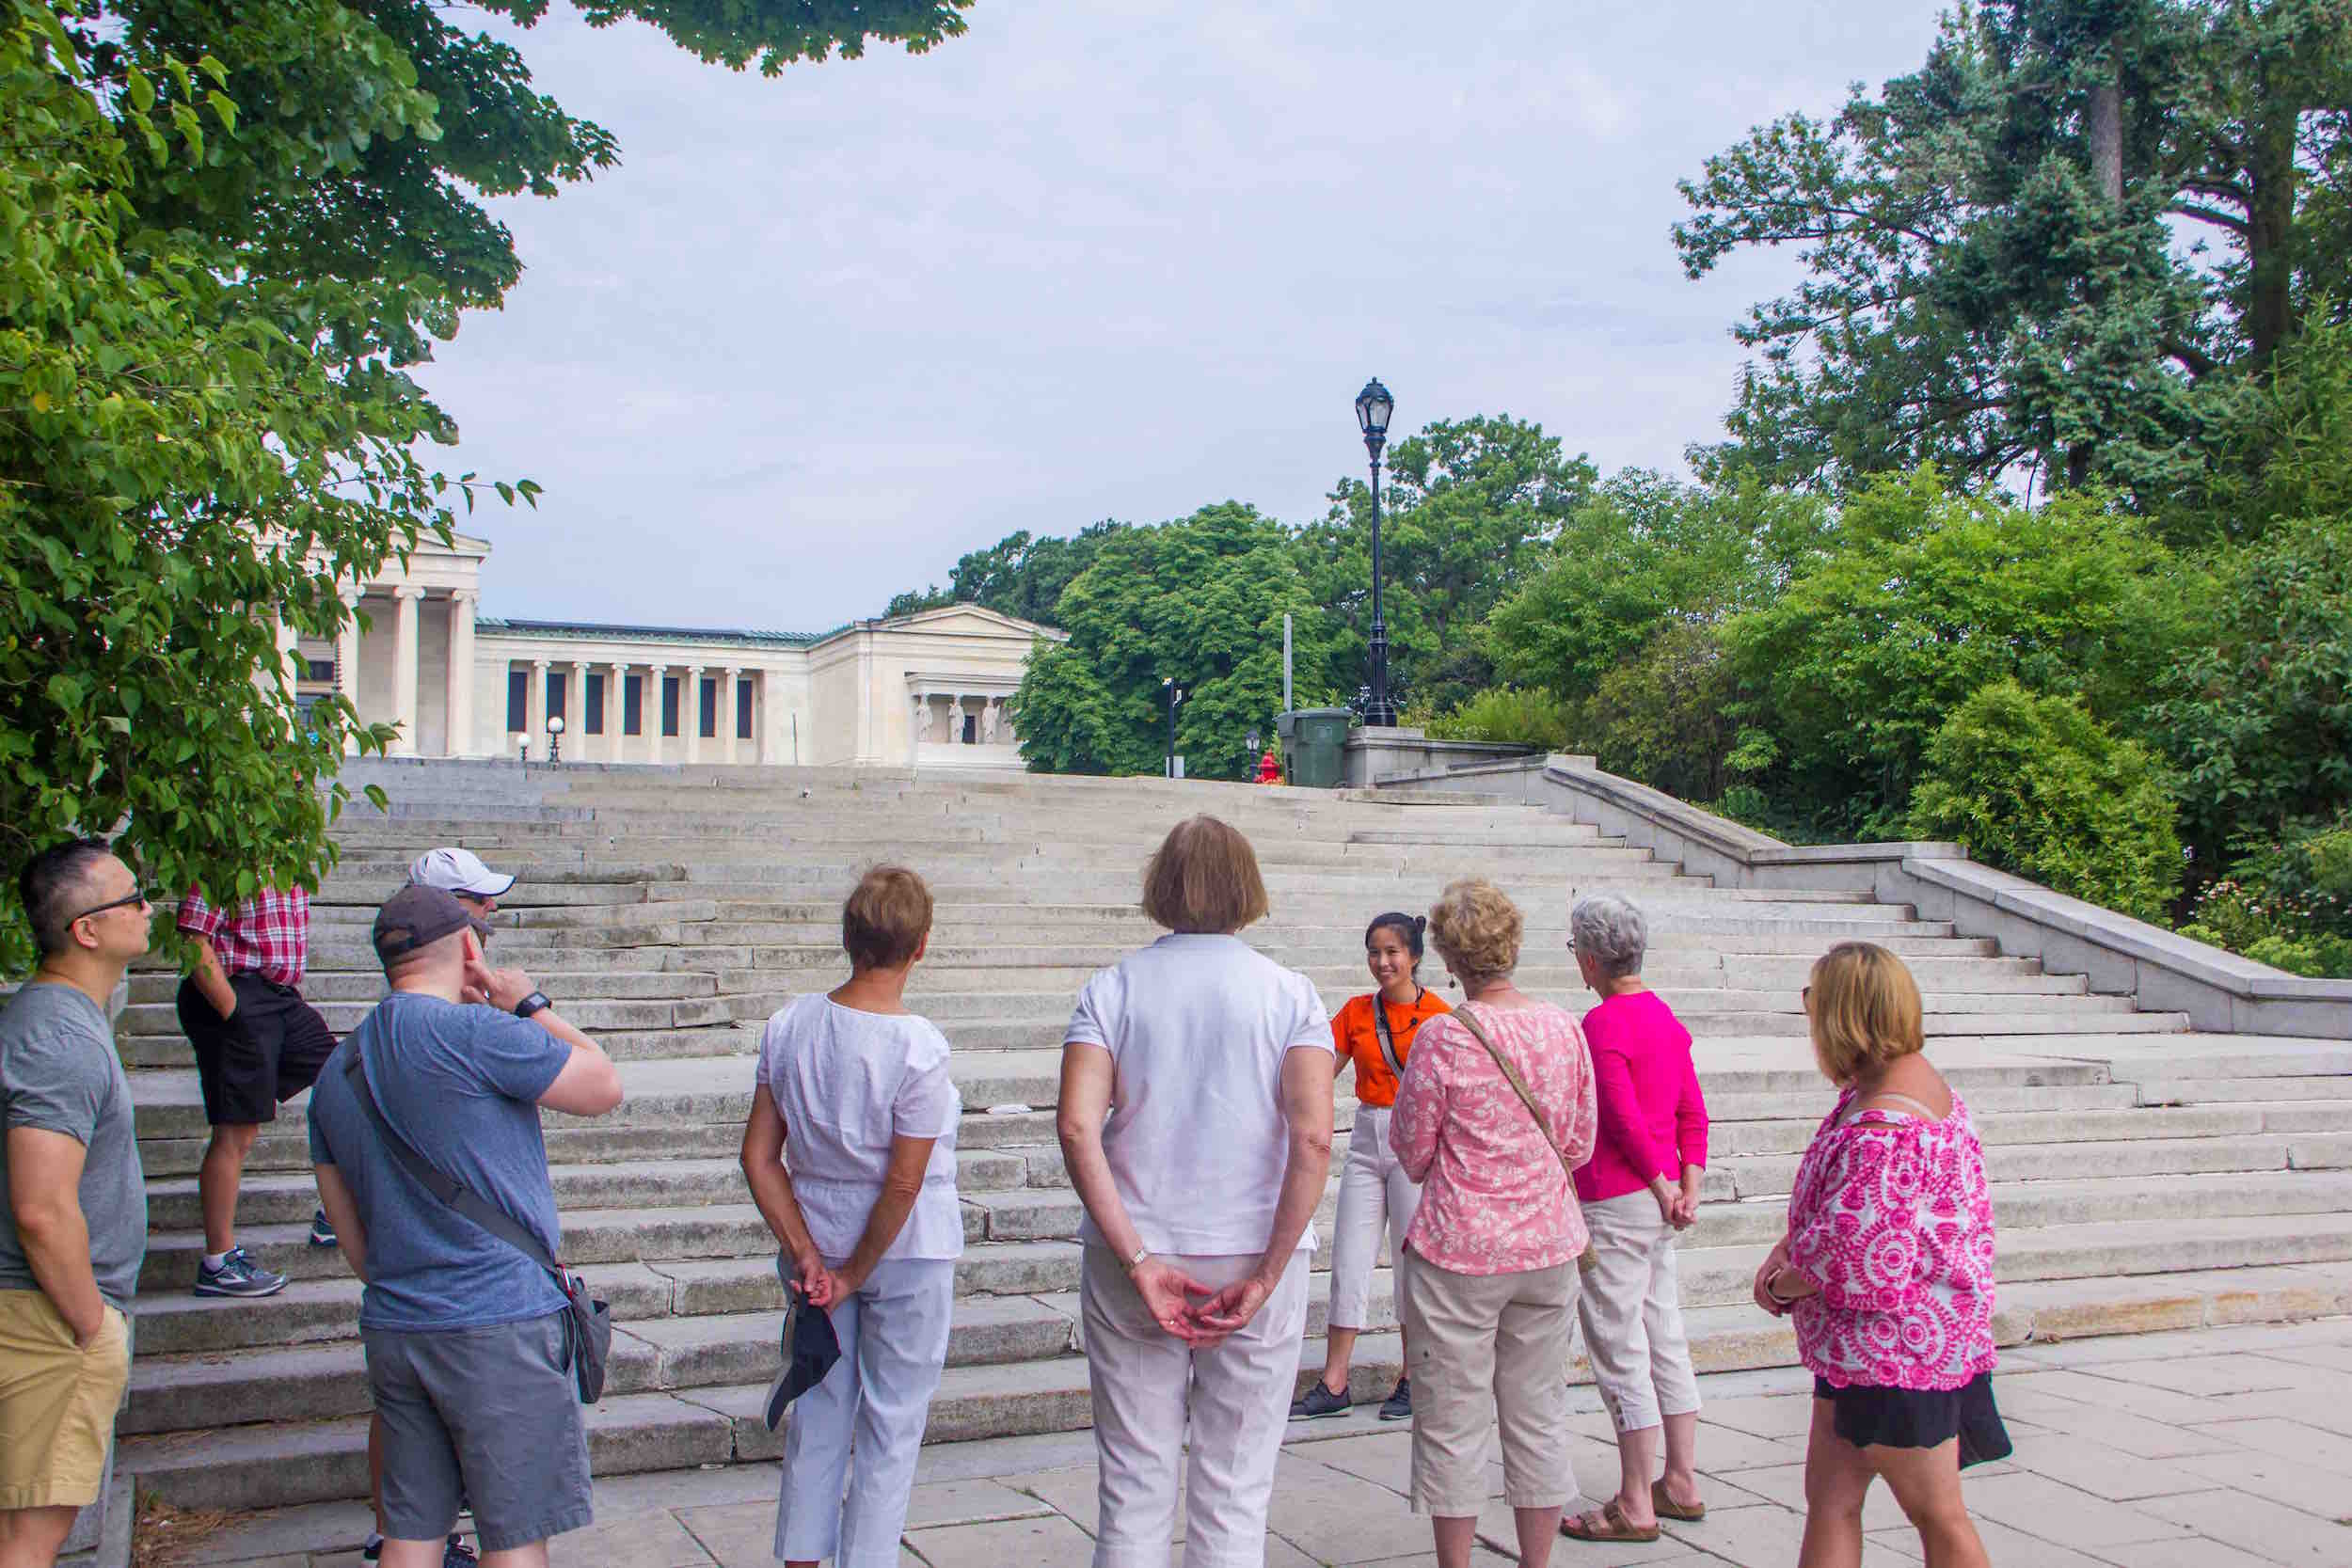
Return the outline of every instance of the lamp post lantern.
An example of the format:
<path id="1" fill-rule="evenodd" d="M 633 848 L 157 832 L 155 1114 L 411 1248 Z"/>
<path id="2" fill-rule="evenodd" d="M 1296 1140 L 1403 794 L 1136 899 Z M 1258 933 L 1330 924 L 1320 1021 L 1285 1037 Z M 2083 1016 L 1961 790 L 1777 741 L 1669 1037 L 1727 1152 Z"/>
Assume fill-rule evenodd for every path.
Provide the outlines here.
<path id="1" fill-rule="evenodd" d="M 1388 679 L 1388 641 L 1383 603 L 1380 492 L 1381 458 L 1393 404 L 1391 393 L 1375 378 L 1368 382 L 1354 404 L 1370 461 L 1372 515 L 1372 619 L 1369 642 L 1370 691 L 1363 715 L 1367 726 L 1394 726 L 1398 718 L 1390 700 Z"/>
<path id="2" fill-rule="evenodd" d="M 551 717 L 548 720 L 547 728 L 549 740 L 548 762 L 551 767 L 560 765 L 560 749 L 561 737 L 565 728 L 564 720 L 560 715 Z"/>

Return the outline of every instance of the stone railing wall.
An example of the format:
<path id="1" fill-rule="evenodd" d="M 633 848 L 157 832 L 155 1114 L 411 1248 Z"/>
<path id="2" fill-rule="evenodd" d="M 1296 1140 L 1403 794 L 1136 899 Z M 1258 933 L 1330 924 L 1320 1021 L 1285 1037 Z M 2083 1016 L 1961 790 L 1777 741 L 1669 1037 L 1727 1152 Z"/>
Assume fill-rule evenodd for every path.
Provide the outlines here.
<path id="1" fill-rule="evenodd" d="M 1537 756 L 1535 749 L 1527 745 L 1432 739 L 1418 728 L 1364 726 L 1352 730 L 1346 742 L 1343 761 L 1343 785 L 1348 787 L 1375 786 L 1434 771 L 1441 772 L 1500 761 L 1518 761 Z"/>
<path id="2" fill-rule="evenodd" d="M 1922 919 L 1951 921 L 1963 935 L 1994 938 L 2004 955 L 2039 958 L 2051 973 L 2085 974 L 2095 992 L 2131 996 L 2144 1009 L 2185 1012 L 2199 1030 L 2352 1039 L 2352 981 L 2302 978 L 1975 863 L 1962 845 L 1940 841 L 1796 847 L 1597 768 L 1592 756 L 1556 754 L 1382 777 L 1380 786 L 1519 798 L 1586 823 L 1727 888 L 1845 890 L 1869 893 L 1883 902 L 1914 905 Z"/>

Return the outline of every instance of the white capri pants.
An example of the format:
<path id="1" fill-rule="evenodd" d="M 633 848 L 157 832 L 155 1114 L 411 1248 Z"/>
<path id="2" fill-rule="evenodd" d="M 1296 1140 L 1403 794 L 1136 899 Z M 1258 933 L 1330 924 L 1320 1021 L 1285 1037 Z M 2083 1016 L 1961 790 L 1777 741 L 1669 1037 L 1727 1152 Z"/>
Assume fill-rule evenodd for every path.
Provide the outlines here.
<path id="1" fill-rule="evenodd" d="M 1677 1294 L 1675 1231 L 1660 1213 L 1655 1197 L 1646 1189 L 1582 1206 L 1592 1239 L 1597 1265 L 1584 1275 L 1578 1307 L 1588 1358 L 1615 1430 L 1621 1433 L 1660 1426 L 1663 1416 L 1697 1413 L 1701 1406 Z"/>
<path id="2" fill-rule="evenodd" d="M 880 1262 L 860 1290 L 830 1310 L 842 1355 L 820 1384 L 803 1394 L 788 1410 L 774 1554 L 782 1560 L 833 1560 L 842 1568 L 899 1568 L 900 1544 L 929 1406 L 941 1380 L 953 1314 L 955 1264 L 950 1260 L 903 1260 Z"/>
<path id="3" fill-rule="evenodd" d="M 1421 1187 L 1407 1177 L 1390 1146 L 1391 1107 L 1358 1106 L 1342 1171 L 1332 1250 L 1328 1324 L 1341 1329 L 1369 1328 L 1371 1285 L 1384 1228 L 1389 1240 L 1392 1263 L 1403 1255 L 1405 1238 L 1421 1198 Z M 1404 1274 L 1394 1271 L 1395 1310 L 1402 1323 Z"/>
<path id="4" fill-rule="evenodd" d="M 1110 1250 L 1089 1244 L 1082 1275 L 1082 1321 L 1099 1463 L 1099 1524 L 1092 1568 L 1169 1568 L 1181 1478 L 1186 1500 L 1184 1568 L 1264 1568 L 1268 1513 L 1288 1409 L 1299 1381 L 1299 1353 L 1306 1321 L 1309 1253 L 1301 1249 L 1251 1322 L 1214 1349 L 1200 1353 L 1159 1327 Z M 1163 1257 L 1200 1282 L 1218 1289 L 1246 1276 L 1259 1260 L 1250 1255 Z M 1189 1423 L 1189 1472 L 1182 1471 Z"/>

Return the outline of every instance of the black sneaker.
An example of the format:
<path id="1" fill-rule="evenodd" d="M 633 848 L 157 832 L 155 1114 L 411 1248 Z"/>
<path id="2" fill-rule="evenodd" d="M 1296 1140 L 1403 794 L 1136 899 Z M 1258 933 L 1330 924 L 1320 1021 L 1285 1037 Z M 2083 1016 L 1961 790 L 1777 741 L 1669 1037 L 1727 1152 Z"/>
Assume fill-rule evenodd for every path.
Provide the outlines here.
<path id="1" fill-rule="evenodd" d="M 1294 1420 L 1322 1418 L 1347 1415 L 1353 1408 L 1345 1387 L 1334 1394 L 1319 1377 L 1303 1395 L 1290 1406 L 1289 1418 Z"/>
<path id="2" fill-rule="evenodd" d="M 230 1249 L 217 1270 L 201 1263 L 193 1293 L 202 1296 L 254 1298 L 271 1296 L 283 1290 L 287 1283 L 287 1277 L 260 1266 L 242 1246 Z"/>
<path id="3" fill-rule="evenodd" d="M 451 1533 L 446 1542 L 443 1568 L 475 1568 L 479 1560 L 473 1549 L 465 1544 L 462 1536 Z M 381 1536 L 375 1536 L 361 1548 L 360 1557 L 363 1562 L 374 1563 L 380 1560 L 383 1543 Z"/>
<path id="4" fill-rule="evenodd" d="M 315 1212 L 309 1237 L 309 1244 L 315 1248 L 330 1248 L 339 1245 L 339 1238 L 332 1225 L 321 1208 Z"/>
<path id="5" fill-rule="evenodd" d="M 1408 1378 L 1401 1377 L 1391 1394 L 1378 1406 L 1378 1418 L 1384 1421 L 1409 1420 L 1412 1416 L 1411 1397 Z"/>

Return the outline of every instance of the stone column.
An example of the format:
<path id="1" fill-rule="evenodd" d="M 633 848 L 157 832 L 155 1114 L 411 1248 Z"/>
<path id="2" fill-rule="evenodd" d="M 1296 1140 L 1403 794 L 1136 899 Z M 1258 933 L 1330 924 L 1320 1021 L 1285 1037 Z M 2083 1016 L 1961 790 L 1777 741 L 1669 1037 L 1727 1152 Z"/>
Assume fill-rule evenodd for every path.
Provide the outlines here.
<path id="1" fill-rule="evenodd" d="M 663 763 L 665 743 L 663 732 L 662 684 L 666 672 L 660 664 L 648 664 L 644 677 L 642 716 L 648 743 L 648 761 L 654 764 Z"/>
<path id="2" fill-rule="evenodd" d="M 605 666 L 605 717 L 606 760 L 616 763 L 625 760 L 627 735 L 625 726 L 627 665 L 613 660 Z"/>
<path id="3" fill-rule="evenodd" d="M 355 589 L 342 592 L 341 595 L 345 612 L 344 619 L 337 633 L 336 647 L 336 690 L 351 707 L 356 717 L 358 709 L 359 692 L 358 667 L 360 637 L 356 610 L 362 594 Z M 345 755 L 358 754 L 357 737 L 347 736 L 344 745 Z"/>
<path id="4" fill-rule="evenodd" d="M 548 715 L 547 699 L 549 660 L 536 659 L 531 663 L 531 674 L 527 689 L 525 740 L 531 755 L 545 762 L 548 749 L 546 729 Z"/>
<path id="5" fill-rule="evenodd" d="M 419 609 L 424 590 L 405 584 L 391 591 L 395 601 L 394 694 L 394 718 L 400 732 L 389 749 L 392 754 L 412 755 L 417 752 L 419 658 Z"/>
<path id="6" fill-rule="evenodd" d="M 476 740 L 474 726 L 474 700 L 477 679 L 474 665 L 474 654 L 477 593 L 469 589 L 453 592 L 450 604 L 450 641 L 445 713 L 448 734 L 446 754 L 454 758 L 474 754 Z"/>
<path id="7" fill-rule="evenodd" d="M 681 729 L 685 743 L 685 761 L 691 765 L 701 761 L 700 704 L 704 667 L 691 664 L 685 670 L 681 689 L 680 716 Z"/>
<path id="8" fill-rule="evenodd" d="M 731 765 L 739 761 L 738 707 L 740 701 L 739 689 L 742 673 L 739 667 L 731 666 L 726 668 L 717 701 L 717 725 L 724 740 L 720 752 L 723 761 Z"/>

